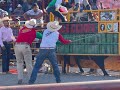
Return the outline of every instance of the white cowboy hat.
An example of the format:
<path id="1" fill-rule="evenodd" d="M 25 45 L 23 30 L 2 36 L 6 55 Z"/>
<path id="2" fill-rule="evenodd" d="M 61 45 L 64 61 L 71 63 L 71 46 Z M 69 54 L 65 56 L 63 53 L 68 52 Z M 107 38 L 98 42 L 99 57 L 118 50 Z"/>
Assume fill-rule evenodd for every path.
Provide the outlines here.
<path id="1" fill-rule="evenodd" d="M 34 28 L 36 25 L 36 19 L 30 19 L 30 20 L 25 22 L 25 26 L 28 28 Z"/>
<path id="2" fill-rule="evenodd" d="M 58 24 L 60 23 L 57 21 L 53 21 L 55 22 L 49 22 L 47 25 L 47 29 L 51 31 L 56 31 L 61 30 L 59 29 L 63 26 Z"/>
<path id="3" fill-rule="evenodd" d="M 13 20 L 8 17 L 3 17 L 2 19 L 2 23 L 4 21 L 8 21 Z"/>
<path id="4" fill-rule="evenodd" d="M 18 8 L 23 6 L 20 5 L 22 4 L 18 4 L 17 8 L 18 6 Z"/>

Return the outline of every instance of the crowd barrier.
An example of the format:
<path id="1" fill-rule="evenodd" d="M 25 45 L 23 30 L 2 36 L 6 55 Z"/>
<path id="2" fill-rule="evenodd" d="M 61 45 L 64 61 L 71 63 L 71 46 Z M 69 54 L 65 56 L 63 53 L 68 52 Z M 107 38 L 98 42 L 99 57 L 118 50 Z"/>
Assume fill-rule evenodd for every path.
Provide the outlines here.
<path id="1" fill-rule="evenodd" d="M 27 85 L 13 86 L 2 86 L 1 85 L 0 90 L 120 90 L 120 80 L 109 80 L 107 81 L 99 81 L 85 82 L 77 82 L 65 83 L 55 84 L 57 83 L 51 84 L 44 84 L 38 85 L 40 84 L 34 85 Z"/>

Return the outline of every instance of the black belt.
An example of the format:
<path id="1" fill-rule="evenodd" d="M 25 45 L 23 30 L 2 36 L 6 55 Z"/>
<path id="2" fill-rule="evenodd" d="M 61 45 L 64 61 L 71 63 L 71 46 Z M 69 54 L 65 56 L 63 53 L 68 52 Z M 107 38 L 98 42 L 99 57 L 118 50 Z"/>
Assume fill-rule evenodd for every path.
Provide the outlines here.
<path id="1" fill-rule="evenodd" d="M 40 49 L 56 49 L 53 47 L 40 47 Z"/>
<path id="2" fill-rule="evenodd" d="M 3 43 L 11 44 L 13 42 L 11 41 L 3 41 Z"/>

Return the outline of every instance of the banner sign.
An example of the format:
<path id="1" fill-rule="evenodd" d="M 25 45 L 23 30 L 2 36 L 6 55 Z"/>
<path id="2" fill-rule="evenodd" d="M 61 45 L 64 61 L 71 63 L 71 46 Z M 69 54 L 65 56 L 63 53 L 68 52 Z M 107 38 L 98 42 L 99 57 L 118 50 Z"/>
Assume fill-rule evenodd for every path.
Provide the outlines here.
<path id="1" fill-rule="evenodd" d="M 64 34 L 65 32 L 65 34 L 69 33 L 73 34 L 71 33 L 75 34 L 73 33 L 97 33 L 98 31 L 98 23 L 93 23 L 87 22 L 89 23 L 73 23 L 67 24 L 69 23 L 63 24 L 62 25 L 61 31 L 60 29 L 59 32 Z"/>

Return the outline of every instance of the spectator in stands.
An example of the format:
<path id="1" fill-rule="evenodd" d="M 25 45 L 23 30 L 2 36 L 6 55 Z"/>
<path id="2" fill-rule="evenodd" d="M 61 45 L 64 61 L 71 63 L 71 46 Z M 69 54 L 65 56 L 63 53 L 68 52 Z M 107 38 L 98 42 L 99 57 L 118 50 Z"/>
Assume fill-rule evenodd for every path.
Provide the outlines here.
<path id="1" fill-rule="evenodd" d="M 25 0 L 17 0 L 17 4 L 18 3 L 22 5 L 24 2 L 23 1 Z"/>
<path id="2" fill-rule="evenodd" d="M 13 4 L 11 2 L 8 7 L 9 7 L 8 12 L 10 15 L 13 13 Z"/>
<path id="3" fill-rule="evenodd" d="M 40 9 L 44 10 L 45 7 L 43 7 L 44 5 L 43 4 L 44 0 L 37 0 L 37 3 Z M 45 0 L 45 2 L 46 2 L 46 1 Z"/>
<path id="4" fill-rule="evenodd" d="M 74 8 L 73 6 L 74 9 L 72 10 L 77 11 L 79 12 L 80 10 L 80 5 L 81 1 L 80 3 L 81 0 L 74 0 L 75 4 Z M 74 19 L 76 18 L 77 13 L 73 13 Z"/>
<path id="5" fill-rule="evenodd" d="M 88 1 L 89 0 L 83 0 L 84 10 L 91 10 L 91 7 Z M 89 20 L 90 21 L 94 21 L 93 17 L 91 12 L 88 12 Z"/>
<path id="6" fill-rule="evenodd" d="M 14 11 L 13 14 L 17 16 L 19 16 L 23 15 L 24 11 L 23 12 L 22 7 L 19 3 L 17 7 Z"/>
<path id="7" fill-rule="evenodd" d="M 43 12 L 44 16 L 43 15 L 44 21 L 45 22 L 49 22 L 49 16 L 45 13 L 47 13 L 45 7 L 46 9 L 48 2 L 49 4 L 49 0 L 37 0 L 37 5 L 38 3 L 39 7 Z"/>
<path id="8" fill-rule="evenodd" d="M 68 9 L 70 9 L 72 6 L 69 1 L 70 0 L 64 0 L 62 4 L 62 6 L 64 6 Z"/>
<path id="9" fill-rule="evenodd" d="M 98 10 L 97 1 L 98 0 L 88 0 L 92 10 Z M 98 17 L 97 13 L 92 13 L 92 18 L 93 16 L 94 21 L 98 21 Z"/>
<path id="10" fill-rule="evenodd" d="M 24 12 L 27 12 L 29 10 L 28 5 L 28 4 L 27 0 L 23 0 L 22 8 Z"/>
<path id="11" fill-rule="evenodd" d="M 10 19 L 8 17 L 4 17 L 3 19 L 2 17 L 2 21 L 4 25 L 0 28 L 0 45 L 2 49 L 2 73 L 5 74 L 9 73 L 9 69 L 10 55 L 10 46 L 11 42 L 16 40 L 14 36 L 13 35 L 12 29 L 10 27 L 10 21 L 9 23 Z"/>
<path id="12" fill-rule="evenodd" d="M 55 16 L 59 17 L 62 21 L 63 22 L 67 21 L 66 17 L 60 12 L 59 11 L 60 5 L 62 4 L 62 0 L 52 0 L 48 5 L 46 9 L 46 10 L 49 15 L 51 11 Z"/>
<path id="13" fill-rule="evenodd" d="M 98 9 L 97 4 L 97 0 L 88 0 L 92 10 L 97 10 Z"/>
<path id="14" fill-rule="evenodd" d="M 102 2 L 100 2 L 100 9 L 104 9 L 103 6 Z"/>
<path id="15" fill-rule="evenodd" d="M 12 26 L 13 34 L 14 36 L 18 36 L 19 31 L 20 27 L 20 21 L 19 17 L 15 18 L 13 20 L 13 28 Z"/>
<path id="16" fill-rule="evenodd" d="M 0 10 L 0 18 L 2 18 L 8 15 L 8 12 L 1 9 Z"/>
<path id="17" fill-rule="evenodd" d="M 80 9 L 80 5 L 82 2 L 82 0 L 75 0 L 75 6 L 74 10 L 76 10 L 76 11 Z"/>
<path id="18" fill-rule="evenodd" d="M 37 56 L 36 62 L 30 78 L 29 83 L 30 84 L 34 84 L 35 81 L 37 77 L 37 74 L 39 70 L 42 65 L 43 62 L 47 57 L 51 63 L 53 67 L 54 73 L 54 75 L 56 79 L 56 83 L 60 83 L 61 81 L 60 76 L 60 72 L 58 67 L 56 54 L 55 51 L 56 43 L 60 37 L 62 42 L 62 43 L 67 44 L 68 44 L 72 41 L 68 40 L 66 40 L 59 34 L 58 29 L 59 31 L 62 26 L 58 24 L 60 23 L 57 21 L 53 21 L 55 22 L 50 22 L 47 24 L 47 28 L 48 29 L 44 30 L 42 40 L 40 47 L 40 50 Z"/>
<path id="19" fill-rule="evenodd" d="M 24 13 L 24 18 L 27 20 L 32 19 L 36 19 L 37 21 L 37 23 L 41 24 L 43 26 L 44 21 L 43 20 L 43 12 L 40 8 L 39 10 L 39 5 L 38 7 L 37 3 L 34 3 L 32 9 Z"/>
<path id="20" fill-rule="evenodd" d="M 35 27 L 36 23 L 36 19 L 30 19 L 30 20 L 25 22 L 25 26 L 22 27 L 19 32 L 18 38 L 17 38 L 14 50 L 15 50 L 15 54 L 17 62 L 18 79 L 18 84 L 22 84 L 23 78 L 23 63 L 25 60 L 26 68 L 29 76 L 31 74 L 32 68 L 32 53 L 30 47 L 30 46 L 36 37 L 37 38 L 41 39 L 42 38 L 42 34 L 38 32 L 37 33 Z"/>

